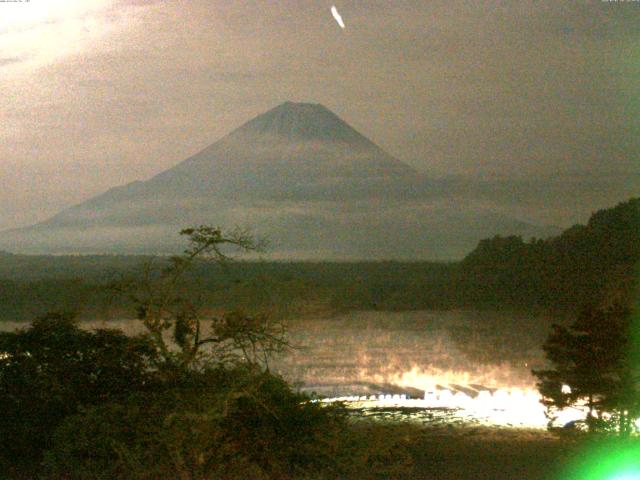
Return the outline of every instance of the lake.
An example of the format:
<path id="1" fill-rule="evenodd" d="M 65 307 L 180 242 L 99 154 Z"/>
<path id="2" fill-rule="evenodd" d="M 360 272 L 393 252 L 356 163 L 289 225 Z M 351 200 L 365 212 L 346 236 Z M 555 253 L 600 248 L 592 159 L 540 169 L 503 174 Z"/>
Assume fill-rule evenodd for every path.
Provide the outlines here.
<path id="1" fill-rule="evenodd" d="M 528 315 L 504 312 L 472 311 L 415 311 L 405 312 L 360 311 L 328 316 L 290 320 L 288 324 L 289 337 L 294 349 L 287 354 L 270 361 L 270 368 L 292 382 L 302 382 L 305 390 L 312 390 L 325 395 L 367 394 L 389 389 L 390 385 L 410 387 L 420 390 L 451 385 L 480 385 L 489 388 L 517 387 L 530 389 L 535 384 L 529 370 L 543 365 L 542 345 L 549 329 L 550 319 Z M 118 328 L 129 334 L 141 333 L 144 329 L 140 322 L 132 320 L 110 321 L 82 321 L 84 328 Z M 18 322 L 1 322 L 0 330 L 7 331 L 26 325 Z"/>

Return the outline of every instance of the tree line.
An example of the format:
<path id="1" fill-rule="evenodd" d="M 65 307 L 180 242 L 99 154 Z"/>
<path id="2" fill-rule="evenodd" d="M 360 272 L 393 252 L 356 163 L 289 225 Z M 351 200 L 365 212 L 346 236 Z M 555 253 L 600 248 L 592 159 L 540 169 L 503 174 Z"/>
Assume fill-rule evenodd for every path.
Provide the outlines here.
<path id="1" fill-rule="evenodd" d="M 295 314 L 318 311 L 443 309 L 465 308 L 488 309 L 506 309 L 576 315 L 585 301 L 614 296 L 627 303 L 635 288 L 637 277 L 635 269 L 640 255 L 640 199 L 632 199 L 615 207 L 594 213 L 586 225 L 577 225 L 550 239 L 525 239 L 515 236 L 498 236 L 484 240 L 462 261 L 445 263 L 380 261 L 376 262 L 237 262 L 223 266 L 196 262 L 186 279 L 208 307 L 224 309 L 240 308 L 257 311 L 289 304 Z M 116 278 L 136 272 L 139 265 L 147 261 L 149 257 L 121 256 L 55 257 L 0 254 L 0 315 L 7 320 L 27 320 L 58 305 L 82 306 L 80 313 L 86 318 L 102 317 L 109 300 L 104 287 Z M 132 311 L 128 306 L 116 315 Z"/>

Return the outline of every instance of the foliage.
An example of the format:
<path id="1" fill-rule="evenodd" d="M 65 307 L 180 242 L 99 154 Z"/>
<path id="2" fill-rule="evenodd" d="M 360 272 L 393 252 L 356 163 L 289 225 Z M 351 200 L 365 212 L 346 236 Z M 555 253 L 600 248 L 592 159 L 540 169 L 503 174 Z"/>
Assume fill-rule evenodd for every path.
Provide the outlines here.
<path id="1" fill-rule="evenodd" d="M 288 346 L 284 338 L 284 326 L 263 314 L 249 315 L 237 311 L 204 318 L 197 300 L 184 276 L 193 268 L 196 261 L 204 259 L 217 263 L 225 262 L 229 259 L 223 249 L 227 245 L 246 251 L 260 249 L 262 244 L 245 232 L 237 231 L 226 233 L 217 228 L 201 226 L 180 231 L 189 238 L 189 246 L 182 255 L 170 257 L 168 263 L 157 269 L 151 260 L 144 265 L 142 276 L 113 286 L 115 291 L 129 295 L 137 313 L 137 318 L 142 321 L 154 342 L 163 363 L 161 367 L 171 369 L 196 368 L 213 363 L 225 364 L 240 361 L 266 364 L 270 354 L 281 351 Z"/>
<path id="2" fill-rule="evenodd" d="M 146 389 L 153 383 L 153 375 L 146 369 L 154 356 L 154 350 L 148 341 L 141 337 L 130 338 L 115 330 L 98 330 L 90 332 L 79 329 L 71 314 L 53 313 L 35 320 L 30 328 L 0 335 L 0 429 L 0 457 L 3 470 L 8 471 L 17 468 L 23 470 L 38 466 L 43 450 L 50 446 L 52 434 L 66 416 L 76 413 L 82 407 L 111 401 L 129 393 Z"/>
<path id="3" fill-rule="evenodd" d="M 340 409 L 323 407 L 292 391 L 284 381 L 270 374 L 246 366 L 229 369 L 222 367 L 197 373 L 192 372 L 151 395 L 132 397 L 126 402 L 106 404 L 92 408 L 79 415 L 68 418 L 56 434 L 54 448 L 47 454 L 46 465 L 51 478 L 88 479 L 113 478 L 130 479 L 181 478 L 189 479 L 230 478 L 283 479 L 336 470 L 335 457 L 338 435 L 345 427 L 344 414 Z"/>
<path id="4" fill-rule="evenodd" d="M 533 371 L 539 380 L 538 387 L 550 412 L 569 406 L 584 405 L 588 408 L 587 423 L 590 430 L 606 429 L 609 414 L 616 423 L 615 429 L 622 434 L 628 434 L 636 417 L 640 416 L 640 379 L 638 367 L 630 362 L 630 326 L 631 310 L 618 305 L 585 308 L 570 328 L 555 325 L 543 348 L 553 369 Z"/>
<path id="5" fill-rule="evenodd" d="M 587 225 L 577 225 L 566 230 L 560 236 L 546 240 L 532 239 L 527 243 L 519 237 L 497 237 L 481 241 L 476 249 L 462 261 L 455 284 L 464 294 L 464 301 L 474 305 L 515 306 L 536 307 L 574 314 L 585 304 L 615 298 L 622 304 L 630 304 L 637 284 L 636 267 L 640 259 L 640 198 L 635 198 L 609 209 L 599 211 L 592 215 Z"/>
<path id="6" fill-rule="evenodd" d="M 251 383 L 245 383 L 242 389 L 235 391 L 225 406 L 225 415 L 221 425 L 226 433 L 226 440 L 241 452 L 251 464 L 259 465 L 260 470 L 272 478 L 285 478 L 295 473 L 305 473 L 335 470 L 336 436 L 344 428 L 345 414 L 340 408 L 323 406 L 312 402 L 306 396 L 293 392 L 282 380 L 267 373 L 263 373 Z"/>
<path id="7" fill-rule="evenodd" d="M 125 403 L 109 402 L 68 419 L 57 432 L 54 447 L 47 455 L 48 470 L 54 477 L 63 475 L 80 478 L 285 478 L 297 472 L 325 468 L 331 458 L 321 437 L 341 423 L 338 416 L 332 416 L 333 409 L 323 408 L 291 390 L 285 382 L 262 370 L 271 354 L 287 346 L 282 325 L 270 322 L 267 315 L 248 315 L 237 312 L 229 312 L 215 318 L 203 318 L 183 277 L 199 258 L 207 257 L 218 263 L 228 260 L 220 247 L 231 244 L 244 250 L 258 248 L 252 238 L 243 234 L 224 234 L 218 229 L 202 226 L 180 232 L 189 237 L 190 245 L 183 255 L 172 257 L 161 270 L 147 263 L 142 280 L 116 285 L 118 291 L 129 294 L 156 350 L 158 362 L 153 365 L 161 380 L 154 395 L 132 396 Z M 108 419 L 115 415 L 120 416 L 116 422 Z"/>
<path id="8" fill-rule="evenodd" d="M 221 367 L 189 375 L 152 395 L 131 398 L 128 402 L 102 405 L 68 418 L 57 432 L 53 449 L 48 452 L 46 460 L 47 478 L 90 479 L 150 479 L 163 478 L 206 479 L 322 479 L 336 478 L 371 479 L 404 478 L 412 473 L 417 455 L 423 455 L 416 442 L 420 440 L 420 430 L 408 425 L 396 426 L 365 422 L 351 423 L 342 406 L 325 406 L 295 392 L 280 378 L 245 366 L 228 369 Z"/>

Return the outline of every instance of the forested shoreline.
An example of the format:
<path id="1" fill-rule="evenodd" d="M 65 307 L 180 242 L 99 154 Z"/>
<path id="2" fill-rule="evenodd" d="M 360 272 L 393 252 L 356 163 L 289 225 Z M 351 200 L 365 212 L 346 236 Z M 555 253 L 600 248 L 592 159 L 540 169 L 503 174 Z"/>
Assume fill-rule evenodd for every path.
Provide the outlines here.
<path id="1" fill-rule="evenodd" d="M 513 310 L 574 315 L 585 302 L 597 303 L 614 297 L 624 302 L 630 300 L 636 285 L 636 266 L 640 257 L 640 199 L 636 198 L 593 214 L 587 225 L 577 225 L 550 239 L 524 239 L 514 236 L 499 236 L 484 240 L 462 261 L 449 263 L 384 261 L 370 262 L 302 262 L 238 261 L 221 264 L 198 262 L 187 280 L 191 288 L 200 298 L 202 308 L 214 310 L 243 309 L 249 311 L 277 309 L 288 315 L 341 312 L 348 310 L 406 310 L 459 308 Z M 0 319 L 25 322 L 54 308 L 71 310 L 87 319 L 125 315 L 128 306 L 116 307 L 107 286 L 125 277 L 138 275 L 141 266 L 151 261 L 162 264 L 167 257 L 101 255 L 79 256 L 26 256 L 0 252 Z"/>

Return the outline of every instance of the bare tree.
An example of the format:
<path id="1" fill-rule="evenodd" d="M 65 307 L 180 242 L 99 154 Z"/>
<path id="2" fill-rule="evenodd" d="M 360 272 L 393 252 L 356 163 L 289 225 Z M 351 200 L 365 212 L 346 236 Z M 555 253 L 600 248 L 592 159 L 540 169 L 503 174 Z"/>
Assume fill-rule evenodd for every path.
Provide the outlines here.
<path id="1" fill-rule="evenodd" d="M 272 319 L 266 314 L 250 315 L 236 311 L 226 313 L 220 316 L 204 316 L 193 291 L 185 288 L 185 277 L 197 261 L 207 261 L 223 264 L 231 259 L 227 252 L 230 248 L 242 251 L 261 251 L 267 243 L 254 238 L 250 233 L 238 229 L 227 232 L 207 225 L 182 230 L 180 234 L 188 237 L 189 245 L 182 255 L 172 256 L 164 266 L 160 266 L 152 259 L 144 264 L 140 276 L 121 285 L 120 291 L 129 293 L 135 307 L 137 318 L 142 321 L 153 341 L 165 366 L 194 368 L 213 363 L 223 364 L 242 361 L 267 367 L 269 356 L 289 348 L 283 323 Z"/>

